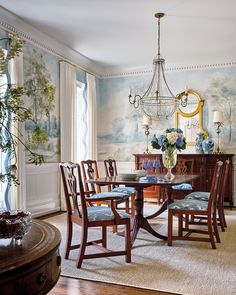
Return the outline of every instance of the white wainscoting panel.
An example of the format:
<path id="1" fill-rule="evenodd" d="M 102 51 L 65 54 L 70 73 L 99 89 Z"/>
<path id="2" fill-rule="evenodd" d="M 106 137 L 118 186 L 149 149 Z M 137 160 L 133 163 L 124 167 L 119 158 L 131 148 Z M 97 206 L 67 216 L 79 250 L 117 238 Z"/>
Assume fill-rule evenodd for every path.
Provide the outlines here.
<path id="1" fill-rule="evenodd" d="M 60 211 L 60 199 L 59 176 L 59 171 L 57 163 L 52 163 L 48 164 L 44 164 L 40 166 L 26 165 L 26 208 L 32 213 L 34 217 L 36 217 L 58 211 Z"/>

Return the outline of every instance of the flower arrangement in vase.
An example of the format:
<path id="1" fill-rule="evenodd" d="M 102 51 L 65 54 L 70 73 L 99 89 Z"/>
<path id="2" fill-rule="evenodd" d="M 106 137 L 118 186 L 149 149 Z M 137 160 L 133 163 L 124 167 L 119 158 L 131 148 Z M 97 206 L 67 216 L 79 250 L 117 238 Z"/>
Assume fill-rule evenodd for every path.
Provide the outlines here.
<path id="1" fill-rule="evenodd" d="M 174 179 L 174 176 L 171 171 L 174 166 L 175 168 L 177 157 L 177 150 L 181 152 L 182 149 L 183 151 L 186 147 L 186 138 L 185 138 L 182 130 L 178 128 L 178 129 L 173 128 L 169 128 L 165 130 L 164 134 L 163 134 L 159 136 L 154 135 L 152 139 L 151 144 L 154 149 L 161 149 L 162 153 L 164 151 L 162 159 L 164 167 L 167 168 L 167 174 L 165 175 L 165 179 L 169 181 Z"/>

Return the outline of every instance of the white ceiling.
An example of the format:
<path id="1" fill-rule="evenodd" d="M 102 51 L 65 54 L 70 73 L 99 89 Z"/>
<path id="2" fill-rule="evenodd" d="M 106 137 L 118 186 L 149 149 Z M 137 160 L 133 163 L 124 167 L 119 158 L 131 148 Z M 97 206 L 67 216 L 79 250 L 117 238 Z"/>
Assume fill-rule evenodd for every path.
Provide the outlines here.
<path id="1" fill-rule="evenodd" d="M 161 52 L 166 61 L 167 65 L 186 65 L 236 61 L 236 0 L 230 0 L 110 0 L 0 0 L 1 6 L 20 17 L 26 22 L 55 39 L 96 62 L 100 65 L 109 69 L 119 68 L 150 67 L 153 58 L 157 51 L 157 21 L 154 17 L 154 13 L 162 11 L 167 15 L 161 20 Z"/>

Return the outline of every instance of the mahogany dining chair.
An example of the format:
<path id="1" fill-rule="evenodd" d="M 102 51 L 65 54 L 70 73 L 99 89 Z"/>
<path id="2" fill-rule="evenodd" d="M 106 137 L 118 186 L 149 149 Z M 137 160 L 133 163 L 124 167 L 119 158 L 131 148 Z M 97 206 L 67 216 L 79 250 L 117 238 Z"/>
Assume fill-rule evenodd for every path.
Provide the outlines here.
<path id="1" fill-rule="evenodd" d="M 217 226 L 216 213 L 217 200 L 217 196 L 218 188 L 222 172 L 223 162 L 219 161 L 215 164 L 214 174 L 212 180 L 211 190 L 208 202 L 199 200 L 194 200 L 188 199 L 178 200 L 172 203 L 168 207 L 168 246 L 172 246 L 172 240 L 178 240 L 201 241 L 210 242 L 213 249 L 216 249 L 214 234 L 215 234 L 217 242 L 220 242 L 220 239 Z M 207 219 L 207 230 L 204 230 L 196 228 L 190 228 L 187 220 L 191 216 L 205 216 Z M 178 216 L 178 235 L 173 235 L 173 216 Z M 192 233 L 207 234 L 209 238 L 196 236 L 191 236 Z M 186 226 L 184 228 L 184 215 L 185 217 L 185 222 Z M 184 231 L 186 233 L 184 236 Z"/>
<path id="2" fill-rule="evenodd" d="M 65 259 L 69 258 L 70 250 L 79 249 L 79 251 L 76 263 L 77 268 L 81 268 L 82 263 L 84 259 L 91 259 L 103 257 L 107 257 L 125 255 L 125 260 L 127 263 L 131 262 L 131 249 L 130 226 L 130 215 L 115 208 L 115 203 L 118 199 L 122 200 L 123 196 L 99 196 L 99 200 L 105 202 L 109 202 L 111 206 L 90 206 L 94 203 L 98 201 L 98 196 L 89 198 L 84 190 L 81 173 L 80 165 L 70 162 L 59 164 L 65 194 L 67 221 L 67 236 L 65 254 Z M 107 226 L 123 225 L 126 227 L 125 236 L 125 250 L 111 250 L 107 248 Z M 95 227 L 102 227 L 102 239 L 87 242 L 88 234 L 88 229 Z M 82 227 L 81 238 L 81 244 L 72 245 L 73 225 L 74 223 Z M 85 254 L 85 250 L 87 246 L 97 246 L 102 252 L 90 254 Z"/>

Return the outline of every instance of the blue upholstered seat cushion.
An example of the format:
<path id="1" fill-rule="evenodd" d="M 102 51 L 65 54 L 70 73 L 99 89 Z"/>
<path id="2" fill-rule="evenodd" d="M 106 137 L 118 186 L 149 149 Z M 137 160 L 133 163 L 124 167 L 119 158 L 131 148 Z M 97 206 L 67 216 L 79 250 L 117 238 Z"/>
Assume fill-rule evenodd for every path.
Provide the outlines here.
<path id="1" fill-rule="evenodd" d="M 113 189 L 112 188 L 112 192 L 118 192 L 125 193 L 130 195 L 131 194 L 135 194 L 136 192 L 135 188 L 131 187 L 118 187 Z"/>
<path id="2" fill-rule="evenodd" d="M 210 193 L 208 192 L 193 192 L 189 194 L 184 198 L 190 200 L 195 200 L 208 201 L 209 199 Z"/>
<path id="3" fill-rule="evenodd" d="M 88 219 L 90 221 L 95 221 L 110 220 L 114 220 L 114 215 L 111 209 L 112 208 L 101 206 L 95 206 L 93 207 L 87 207 Z M 130 215 L 120 210 L 116 210 L 122 219 L 123 218 L 130 218 Z"/>
<path id="4" fill-rule="evenodd" d="M 178 185 L 172 186 L 172 189 L 177 190 L 192 190 L 192 185 L 188 183 L 183 183 Z"/>
<path id="5" fill-rule="evenodd" d="M 168 207 L 168 209 L 188 210 L 207 210 L 208 206 L 208 202 L 196 200 L 190 200 L 185 199 L 181 200 L 178 200 L 173 203 L 171 203 Z"/>
<path id="6" fill-rule="evenodd" d="M 95 198 L 99 200 L 99 198 L 110 197 L 128 197 L 129 195 L 128 193 L 120 192 L 101 192 L 103 193 L 98 193 L 91 196 L 93 198 Z M 89 197 L 88 198 L 89 200 Z"/>

